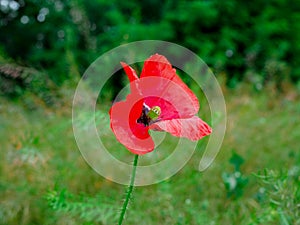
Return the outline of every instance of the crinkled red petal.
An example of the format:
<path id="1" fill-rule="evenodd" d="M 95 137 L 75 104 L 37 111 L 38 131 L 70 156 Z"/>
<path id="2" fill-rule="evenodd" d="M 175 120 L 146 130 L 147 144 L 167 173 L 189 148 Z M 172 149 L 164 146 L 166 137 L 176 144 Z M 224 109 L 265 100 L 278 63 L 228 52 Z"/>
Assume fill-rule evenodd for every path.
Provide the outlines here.
<path id="1" fill-rule="evenodd" d="M 134 69 L 130 67 L 130 66 L 123 62 L 121 62 L 121 64 L 125 72 L 128 77 L 129 81 L 132 82 L 138 79 L 138 77 Z"/>
<path id="2" fill-rule="evenodd" d="M 207 124 L 197 116 L 195 116 L 190 118 L 184 119 L 176 119 L 161 121 L 155 123 L 151 125 L 150 124 L 150 129 L 156 130 L 159 131 L 164 131 L 168 132 L 173 135 L 179 137 L 184 137 L 194 141 L 198 140 L 208 135 L 212 132 L 212 130 L 208 124 Z"/>
<path id="3" fill-rule="evenodd" d="M 111 128 L 115 135 L 118 141 L 124 145 L 130 151 L 135 154 L 144 154 L 150 152 L 154 150 L 154 143 L 148 132 L 149 128 L 150 127 L 146 127 L 142 124 L 137 123 L 137 119 L 140 117 L 142 110 L 143 104 L 143 100 L 137 95 L 129 94 L 125 101 L 118 102 L 114 104 L 111 108 L 110 112 L 110 116 Z"/>
<path id="4" fill-rule="evenodd" d="M 162 77 L 171 80 L 177 84 L 182 87 L 182 88 L 192 101 L 192 103 L 191 107 L 193 107 L 195 112 L 194 115 L 198 112 L 199 108 L 199 103 L 197 98 L 195 95 L 188 87 L 180 78 L 176 73 L 176 71 L 172 66 L 168 60 L 163 56 L 158 54 L 154 54 L 156 55 L 153 55 L 145 61 L 143 69 L 140 78 L 149 77 L 153 76 L 156 77 Z"/>
<path id="5" fill-rule="evenodd" d="M 180 114 L 179 113 L 172 103 L 165 99 L 160 97 L 154 96 L 148 96 L 150 97 L 145 97 L 144 100 L 145 104 L 151 108 L 155 106 L 159 106 L 161 110 L 161 113 L 159 117 L 159 120 L 169 120 L 175 118 L 180 118 Z"/>
<path id="6" fill-rule="evenodd" d="M 179 118 L 188 118 L 194 116 L 197 112 L 198 108 L 195 108 L 194 103 L 194 98 L 188 93 L 186 91 L 182 86 L 175 82 L 171 80 L 167 79 L 163 77 L 157 77 L 152 76 L 148 77 L 140 78 L 138 82 L 138 86 L 140 90 L 142 95 L 144 96 L 145 102 L 150 108 L 153 106 L 159 106 L 162 112 L 161 119 L 165 120 Z"/>

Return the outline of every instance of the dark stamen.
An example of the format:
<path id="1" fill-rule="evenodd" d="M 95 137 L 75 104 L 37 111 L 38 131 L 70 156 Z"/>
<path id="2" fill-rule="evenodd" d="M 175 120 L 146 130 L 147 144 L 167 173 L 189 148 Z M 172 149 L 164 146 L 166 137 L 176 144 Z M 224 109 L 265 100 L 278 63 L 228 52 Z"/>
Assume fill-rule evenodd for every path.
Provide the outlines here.
<path id="1" fill-rule="evenodd" d="M 137 123 L 143 124 L 145 126 L 149 126 L 149 125 L 151 121 L 151 120 L 147 115 L 149 111 L 149 107 L 148 106 L 144 104 L 143 107 L 142 112 L 140 117 L 138 118 Z"/>

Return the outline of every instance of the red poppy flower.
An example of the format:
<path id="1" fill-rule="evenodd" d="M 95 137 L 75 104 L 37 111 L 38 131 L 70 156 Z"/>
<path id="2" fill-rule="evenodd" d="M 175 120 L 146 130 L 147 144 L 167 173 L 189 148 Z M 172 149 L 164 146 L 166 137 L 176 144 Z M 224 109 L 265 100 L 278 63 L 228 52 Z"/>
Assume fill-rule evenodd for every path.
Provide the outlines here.
<path id="1" fill-rule="evenodd" d="M 205 136 L 210 134 L 212 130 L 206 123 L 196 116 L 199 109 L 199 103 L 197 97 L 177 75 L 176 71 L 164 56 L 156 54 L 145 61 L 140 77 L 138 77 L 134 69 L 122 62 L 121 63 L 130 81 L 130 89 L 131 93 L 127 96 L 125 101 L 118 102 L 113 105 L 110 110 L 110 117 L 111 127 L 118 141 L 121 143 L 134 154 L 144 154 L 153 151 L 154 147 L 154 143 L 148 131 L 150 129 L 158 131 L 165 131 L 177 137 L 184 137 L 194 141 L 198 140 Z"/>

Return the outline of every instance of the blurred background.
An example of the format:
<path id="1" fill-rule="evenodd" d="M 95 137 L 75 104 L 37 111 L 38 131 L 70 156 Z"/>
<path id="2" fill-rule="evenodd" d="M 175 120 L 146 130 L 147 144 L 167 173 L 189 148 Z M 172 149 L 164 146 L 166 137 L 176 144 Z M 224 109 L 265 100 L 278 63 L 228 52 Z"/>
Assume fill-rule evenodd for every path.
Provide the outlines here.
<path id="1" fill-rule="evenodd" d="M 289 225 L 300 224 L 300 96 L 300 0 L 246 1 L 231 0 L 173 1 L 143 0 L 139 1 L 69 0 L 0 0 L 0 204 L 0 224 L 113 224 L 121 206 L 123 197 L 123 186 L 112 183 L 99 176 L 86 164 L 76 146 L 72 131 L 71 108 L 73 95 L 78 81 L 89 65 L 100 55 L 117 46 L 134 41 L 153 39 L 173 42 L 190 49 L 202 58 L 214 72 L 223 90 L 228 110 L 228 128 L 221 151 L 213 165 L 202 174 L 197 171 L 198 162 L 205 148 L 206 138 L 199 143 L 194 157 L 176 176 L 159 184 L 135 189 L 135 196 L 127 216 L 127 224 L 276 224 Z M 102 97 L 108 110 L 114 97 L 128 81 L 114 76 L 107 85 Z M 131 156 L 122 146 L 114 142 L 114 137 L 108 135 L 107 140 L 120 158 Z M 201 118 L 209 118 L 209 109 L 203 93 L 196 93 L 202 105 Z M 100 121 L 107 117 L 107 111 L 97 113 Z M 88 114 L 83 123 L 89 119 Z"/>

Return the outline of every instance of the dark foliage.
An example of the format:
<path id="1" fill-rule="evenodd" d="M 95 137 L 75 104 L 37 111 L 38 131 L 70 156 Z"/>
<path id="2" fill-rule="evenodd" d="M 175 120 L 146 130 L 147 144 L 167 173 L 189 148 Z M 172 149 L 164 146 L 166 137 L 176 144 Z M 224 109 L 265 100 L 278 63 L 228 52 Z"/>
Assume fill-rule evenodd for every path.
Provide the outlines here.
<path id="1" fill-rule="evenodd" d="M 257 89 L 261 89 L 269 81 L 273 81 L 280 90 L 282 80 L 299 81 L 300 77 L 300 46 L 299 42 L 300 38 L 300 2 L 295 0 L 283 1 L 284 0 L 264 1 L 256 0 L 249 2 L 233 0 L 223 1 L 212 0 L 194 1 L 151 1 L 147 0 L 122 2 L 115 0 L 108 1 L 100 0 L 91 1 L 77 0 L 68 1 L 52 0 L 2 0 L 0 7 L 0 64 L 7 63 L 8 57 L 18 64 L 44 71 L 46 76 L 59 86 L 67 80 L 73 80 L 79 77 L 93 60 L 106 51 L 121 44 L 143 39 L 156 39 L 174 42 L 189 48 L 200 56 L 213 69 L 216 74 L 225 74 L 227 78 L 227 86 L 234 87 L 239 81 L 246 80 L 254 84 Z M 13 81 L 1 72 L 1 82 L 22 89 L 22 85 Z"/>

